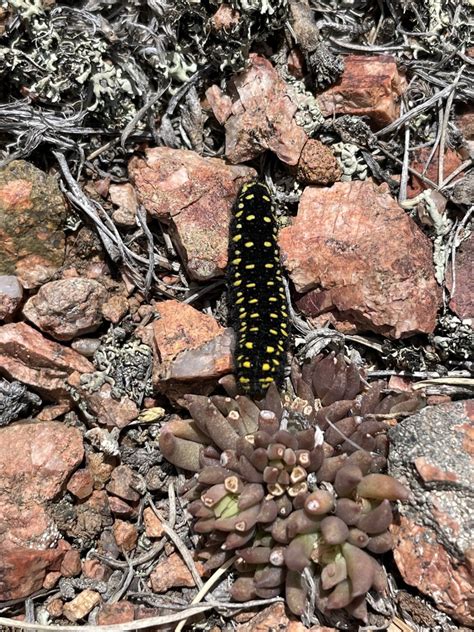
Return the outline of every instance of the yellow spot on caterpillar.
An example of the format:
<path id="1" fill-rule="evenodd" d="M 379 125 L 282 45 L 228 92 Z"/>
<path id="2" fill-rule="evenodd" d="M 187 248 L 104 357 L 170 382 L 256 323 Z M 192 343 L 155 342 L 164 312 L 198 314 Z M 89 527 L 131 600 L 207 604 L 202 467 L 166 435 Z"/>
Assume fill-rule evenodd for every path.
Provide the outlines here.
<path id="1" fill-rule="evenodd" d="M 267 281 L 267 286 L 274 286 L 275 284 L 275 282 L 273 281 Z"/>
<path id="2" fill-rule="evenodd" d="M 265 247 L 270 247 L 272 246 L 272 242 L 268 241 L 265 241 L 264 244 Z"/>
<path id="3" fill-rule="evenodd" d="M 243 296 L 243 292 L 242 291 L 238 291 L 236 295 L 238 296 L 236 297 Z"/>
<path id="4" fill-rule="evenodd" d="M 239 218 L 243 215 L 244 211 L 242 210 L 235 213 L 235 217 L 238 219 Z M 240 208 L 243 208 L 243 205 L 239 205 Z"/>
<path id="5" fill-rule="evenodd" d="M 240 377 L 239 378 L 239 382 L 245 384 L 250 382 L 250 379 L 246 377 L 242 376 Z"/>
<path id="6" fill-rule="evenodd" d="M 271 201 L 269 197 L 265 195 L 262 195 L 262 199 L 269 202 Z"/>
<path id="7" fill-rule="evenodd" d="M 251 332 L 258 332 L 259 330 L 259 328 L 257 327 L 252 327 L 248 330 Z"/>
<path id="8" fill-rule="evenodd" d="M 251 362 L 247 360 L 242 363 L 242 367 L 247 368 L 251 368 Z"/>
<path id="9" fill-rule="evenodd" d="M 247 215 L 245 219 L 248 221 L 251 221 L 255 219 L 255 215 L 253 214 L 249 214 L 251 215 Z"/>
<path id="10" fill-rule="evenodd" d="M 237 356 L 236 360 L 240 362 L 245 356 L 242 354 L 238 356 Z"/>
<path id="11" fill-rule="evenodd" d="M 232 238 L 233 243 L 234 242 L 238 242 L 242 237 L 242 235 L 240 234 L 237 235 Z"/>
<path id="12" fill-rule="evenodd" d="M 237 299 L 236 302 L 237 305 L 242 303 L 245 299 L 244 297 L 241 297 Z"/>
<path id="13" fill-rule="evenodd" d="M 239 279 L 233 283 L 233 286 L 236 287 L 240 286 L 242 282 L 242 281 L 243 280 Z"/>
<path id="14" fill-rule="evenodd" d="M 239 265 L 241 263 L 242 259 L 240 258 L 236 258 L 231 261 L 231 263 L 234 265 Z"/>
<path id="15" fill-rule="evenodd" d="M 253 349 L 253 343 L 251 342 L 246 342 L 244 346 L 248 349 Z"/>
<path id="16" fill-rule="evenodd" d="M 272 220 L 271 219 L 269 216 L 263 216 L 263 221 L 267 223 L 271 223 Z"/>
<path id="17" fill-rule="evenodd" d="M 244 246 L 248 248 L 252 247 L 254 246 L 254 242 L 250 241 L 248 241 L 244 243 Z"/>
<path id="18" fill-rule="evenodd" d="M 244 209 L 245 206 L 244 203 L 239 203 L 238 206 L 239 209 Z"/>
<path id="19" fill-rule="evenodd" d="M 258 299 L 256 298 L 254 298 L 248 301 L 250 305 L 251 304 L 255 304 L 258 303 Z"/>
<path id="20" fill-rule="evenodd" d="M 250 318 L 259 318 L 260 314 L 257 312 L 253 312 L 255 313 L 250 314 Z"/>
<path id="21" fill-rule="evenodd" d="M 273 380 L 273 378 L 271 377 L 267 377 L 263 378 L 259 378 L 259 380 L 258 381 L 263 384 L 266 383 L 272 382 Z"/>
<path id="22" fill-rule="evenodd" d="M 265 268 L 270 269 L 274 268 L 274 264 L 270 263 L 266 263 L 265 266 Z"/>
<path id="23" fill-rule="evenodd" d="M 254 199 L 254 194 L 250 194 L 246 196 L 245 197 L 246 200 L 250 200 Z"/>
<path id="24" fill-rule="evenodd" d="M 255 269 L 255 264 L 247 264 L 246 266 L 245 264 L 245 269 L 247 270 L 251 270 Z"/>
<path id="25" fill-rule="evenodd" d="M 269 329 L 269 332 L 273 335 L 278 335 L 278 331 L 274 329 Z"/>
<path id="26" fill-rule="evenodd" d="M 278 315 L 275 313 L 271 313 L 269 314 L 270 318 L 277 319 L 278 319 Z"/>
<path id="27" fill-rule="evenodd" d="M 274 366 L 279 366 L 280 364 L 280 362 L 278 360 L 274 359 L 272 359 L 272 362 Z"/>
<path id="28" fill-rule="evenodd" d="M 274 353 L 275 349 L 273 346 L 267 346 L 266 348 L 266 352 L 269 353 Z"/>
<path id="29" fill-rule="evenodd" d="M 270 297 L 269 300 L 269 302 L 277 302 L 278 300 L 278 298 L 274 297 Z"/>
<path id="30" fill-rule="evenodd" d="M 245 287 L 249 289 L 254 288 L 256 287 L 256 283 L 252 282 L 251 283 L 247 283 Z"/>
<path id="31" fill-rule="evenodd" d="M 266 363 L 263 363 L 262 366 L 262 370 L 265 371 L 269 371 L 271 368 L 270 364 Z"/>

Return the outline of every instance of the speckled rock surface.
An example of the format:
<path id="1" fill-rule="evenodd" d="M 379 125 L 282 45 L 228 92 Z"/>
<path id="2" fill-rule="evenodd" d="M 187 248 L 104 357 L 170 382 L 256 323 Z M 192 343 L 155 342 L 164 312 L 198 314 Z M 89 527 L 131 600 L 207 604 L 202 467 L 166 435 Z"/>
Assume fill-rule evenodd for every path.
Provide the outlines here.
<path id="1" fill-rule="evenodd" d="M 66 216 L 66 205 L 55 178 L 48 175 L 25 161 L 13 161 L 6 166 L 0 169 L 0 241 L 2 245 L 0 252 L 0 274 L 17 275 L 25 289 L 36 287 L 50 278 L 62 264 L 64 259 L 65 238 L 62 230 Z"/>
<path id="2" fill-rule="evenodd" d="M 4 320 L 7 319 L 13 315 L 22 301 L 23 293 L 23 289 L 17 277 L 13 275 L 0 275 L 0 320 Z"/>
<path id="3" fill-rule="evenodd" d="M 96 330 L 100 325 L 103 319 L 101 308 L 107 298 L 107 290 L 97 281 L 85 278 L 70 278 L 47 283 L 40 288 L 37 294 L 30 298 L 26 303 L 23 309 L 23 314 L 40 329 L 58 340 L 69 340 L 76 337 Z"/>
<path id="4" fill-rule="evenodd" d="M 400 525 L 392 529 L 396 542 L 394 557 L 405 582 L 416 587 L 435 601 L 438 608 L 465 625 L 474 625 L 474 616 L 469 601 L 474 597 L 470 577 L 473 554 L 472 527 L 472 510 L 474 494 L 474 479 L 472 463 L 474 452 L 474 403 L 470 401 L 460 401 L 426 408 L 400 423 L 390 431 L 391 445 L 389 461 L 389 473 L 408 484 L 414 495 L 414 502 L 400 506 L 401 518 Z"/>
<path id="5" fill-rule="evenodd" d="M 307 294 L 296 303 L 309 317 L 331 312 L 339 319 L 354 323 L 360 331 L 369 330 L 396 338 L 407 336 L 419 332 L 432 332 L 436 324 L 437 311 L 441 298 L 441 291 L 435 280 L 431 242 L 391 196 L 386 185 L 377 186 L 370 178 L 364 181 L 338 182 L 331 187 L 306 187 L 301 198 L 297 216 L 291 226 L 281 231 L 279 240 L 284 263 L 298 292 Z"/>
<path id="6" fill-rule="evenodd" d="M 257 157 L 267 149 L 271 151 L 284 163 L 296 166 L 307 139 L 306 132 L 298 126 L 294 118 L 297 108 L 288 95 L 286 85 L 270 62 L 260 55 L 251 54 L 249 68 L 235 77 L 234 82 L 238 97 L 232 106 L 232 115 L 225 121 L 226 139 L 225 155 L 231 163 L 245 162 Z"/>

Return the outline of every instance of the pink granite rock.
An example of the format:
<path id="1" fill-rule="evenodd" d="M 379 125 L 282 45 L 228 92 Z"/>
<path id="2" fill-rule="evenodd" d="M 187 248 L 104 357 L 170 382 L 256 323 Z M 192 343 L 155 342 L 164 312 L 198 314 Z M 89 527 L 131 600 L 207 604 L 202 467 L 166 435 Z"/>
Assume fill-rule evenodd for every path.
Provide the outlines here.
<path id="1" fill-rule="evenodd" d="M 228 231 L 232 206 L 242 185 L 256 175 L 254 170 L 248 167 L 227 165 L 224 161 L 214 158 L 204 158 L 192 151 L 173 149 L 166 147 L 159 147 L 146 150 L 144 159 L 135 156 L 129 163 L 129 173 L 136 189 L 138 198 L 151 216 L 169 224 L 176 245 L 192 278 L 199 281 L 205 281 L 223 275 L 227 263 Z"/>
<path id="2" fill-rule="evenodd" d="M 355 323 L 360 331 L 369 330 L 398 338 L 420 332 L 432 332 L 436 323 L 436 315 L 441 299 L 441 291 L 435 280 L 431 244 L 429 240 L 391 196 L 386 185 L 378 186 L 369 178 L 365 181 L 341 182 L 327 188 L 307 187 L 302 195 L 297 216 L 291 226 L 281 231 L 280 242 L 284 263 L 298 292 L 307 294 L 298 302 L 298 306 L 311 317 L 330 311 L 341 319 Z"/>

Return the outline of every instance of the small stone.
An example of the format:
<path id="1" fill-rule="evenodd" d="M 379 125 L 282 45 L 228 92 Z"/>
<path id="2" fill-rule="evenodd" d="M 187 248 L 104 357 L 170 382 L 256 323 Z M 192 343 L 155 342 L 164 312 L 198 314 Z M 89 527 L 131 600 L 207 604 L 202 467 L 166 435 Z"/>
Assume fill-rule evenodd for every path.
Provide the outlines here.
<path id="1" fill-rule="evenodd" d="M 99 347 L 101 343 L 100 338 L 78 338 L 72 341 L 71 346 L 77 352 L 86 357 L 93 357 L 95 353 Z"/>
<path id="2" fill-rule="evenodd" d="M 399 104 L 399 99 L 405 88 L 406 82 L 398 72 L 395 58 L 389 55 L 348 55 L 344 60 L 344 70 L 340 80 L 317 97 L 318 104 L 324 116 L 328 117 L 337 114 L 349 114 L 359 116 L 368 116 L 376 129 L 386 126 L 397 119 L 400 111 Z"/>
<path id="3" fill-rule="evenodd" d="M 23 309 L 23 314 L 40 329 L 58 340 L 70 340 L 76 337 L 96 330 L 102 322 L 101 307 L 107 299 L 107 293 L 104 287 L 97 281 L 84 278 L 72 278 L 47 283 L 40 288 L 37 294 L 29 299 Z"/>
<path id="4" fill-rule="evenodd" d="M 61 574 L 65 577 L 75 577 L 80 575 L 82 569 L 80 556 L 79 552 L 75 549 L 71 549 L 66 551 L 65 555 L 61 564 L 60 570 Z"/>
<path id="5" fill-rule="evenodd" d="M 473 232 L 457 247 L 454 269 L 455 267 L 454 284 L 453 279 L 452 269 L 449 265 L 446 283 L 447 287 L 451 294 L 449 306 L 462 320 L 471 319 L 473 328 L 474 328 L 474 276 L 473 271 L 474 249 L 474 233 Z"/>
<path id="6" fill-rule="evenodd" d="M 196 382 L 192 389 L 198 388 L 202 394 L 210 392 L 219 378 L 232 370 L 233 364 L 232 355 L 233 333 L 231 329 L 223 329 L 214 318 L 178 301 L 171 300 L 159 303 L 160 319 L 153 322 L 154 339 L 159 359 L 154 366 L 153 381 L 159 390 L 179 402 L 181 395 L 189 391 L 191 383 Z"/>
<path id="7" fill-rule="evenodd" d="M 261 611 L 248 622 L 244 624 L 237 625 L 236 632 L 271 632 L 279 630 L 286 630 L 289 632 L 336 632 L 335 628 L 316 626 L 307 629 L 302 623 L 289 620 L 285 611 L 285 607 L 283 603 L 275 603 Z"/>
<path id="8" fill-rule="evenodd" d="M 143 513 L 143 517 L 145 529 L 145 533 L 148 538 L 161 538 L 164 532 L 164 530 L 161 522 L 154 512 L 150 507 L 146 507 Z"/>
<path id="9" fill-rule="evenodd" d="M 154 593 L 161 593 L 165 592 L 171 588 L 182 587 L 195 587 L 195 582 L 188 568 L 179 555 L 174 553 L 167 558 L 156 565 L 150 576 L 151 587 Z M 204 567 L 200 562 L 196 562 L 196 567 L 201 577 L 204 573 Z"/>
<path id="10" fill-rule="evenodd" d="M 48 573 L 47 573 L 43 581 L 42 587 L 46 590 L 51 590 L 57 584 L 63 574 L 59 571 L 53 571 Z"/>
<path id="11" fill-rule="evenodd" d="M 27 162 L 20 160 L 11 162 L 5 167 L 0 168 L 0 230 L 2 245 L 0 252 L 0 275 L 16 275 L 24 288 L 32 289 L 46 282 L 63 264 L 65 248 L 65 240 L 63 228 L 66 217 L 66 204 L 56 177 L 48 175 Z"/>
<path id="12" fill-rule="evenodd" d="M 141 486 L 141 479 L 128 465 L 122 465 L 115 468 L 112 473 L 110 482 L 108 483 L 106 487 L 109 492 L 123 499 L 123 500 L 135 502 L 140 499 L 140 495 L 136 490 L 137 487 Z"/>
<path id="13" fill-rule="evenodd" d="M 102 489 L 109 480 L 112 472 L 115 466 L 113 463 L 107 462 L 104 453 L 91 452 L 87 454 L 87 464 L 93 479 L 93 485 L 95 489 Z"/>
<path id="14" fill-rule="evenodd" d="M 227 95 L 225 95 L 220 87 L 216 85 L 211 85 L 206 91 L 206 97 L 213 114 L 218 122 L 223 126 L 231 114 L 232 110 L 232 99 Z"/>
<path id="15" fill-rule="evenodd" d="M 6 320 L 14 315 L 23 298 L 23 289 L 20 282 L 16 276 L 10 275 L 0 275 L 0 320 Z"/>
<path id="16" fill-rule="evenodd" d="M 287 86 L 270 62 L 262 56 L 252 53 L 249 57 L 250 67 L 233 78 L 233 82 L 239 98 L 232 105 L 232 115 L 226 120 L 226 144 L 225 153 L 229 161 L 235 164 L 254 159 L 266 150 L 270 150 L 285 164 L 296 166 L 308 137 L 303 128 L 299 127 L 294 118 L 297 108 L 287 94 Z"/>
<path id="17" fill-rule="evenodd" d="M 134 227 L 136 224 L 136 216 L 138 203 L 135 191 L 133 187 L 130 183 L 124 183 L 122 184 L 111 184 L 109 190 L 110 200 L 119 207 L 119 208 L 113 212 L 112 217 L 115 223 L 120 226 L 127 227 Z"/>
<path id="18" fill-rule="evenodd" d="M 25 323 L 10 323 L 0 327 L 0 365 L 2 369 L 2 374 L 11 379 L 17 379 L 51 399 L 70 399 L 70 392 L 66 386 L 66 381 L 69 375 L 75 371 L 82 373 L 94 371 L 94 367 L 88 360 L 73 350 L 45 338 L 37 331 Z"/>
<path id="19" fill-rule="evenodd" d="M 87 560 L 82 560 L 82 569 L 84 576 L 90 579 L 101 581 L 106 581 L 111 574 L 111 570 L 106 566 L 97 560 L 93 559 Z"/>
<path id="20" fill-rule="evenodd" d="M 70 622 L 75 622 L 83 618 L 99 604 L 101 600 L 100 593 L 87 589 L 80 593 L 71 601 L 64 604 L 63 610 L 63 614 Z"/>
<path id="21" fill-rule="evenodd" d="M 112 513 L 116 517 L 129 518 L 137 516 L 137 509 L 131 506 L 123 500 L 115 496 L 109 496 L 109 503 L 110 509 Z"/>
<path id="22" fill-rule="evenodd" d="M 113 533 L 118 547 L 123 550 L 129 552 L 135 548 L 138 538 L 138 534 L 136 528 L 130 523 L 120 520 L 116 520 L 113 525 Z"/>
<path id="23" fill-rule="evenodd" d="M 428 159 L 431 155 L 431 149 L 426 147 L 417 150 L 411 163 L 410 167 L 419 173 L 421 173 L 428 179 L 437 184 L 439 179 L 439 147 L 431 158 L 431 163 L 427 164 Z M 462 164 L 462 160 L 456 152 L 448 148 L 444 153 L 443 164 L 443 171 L 441 183 Z M 419 178 L 412 173 L 411 178 L 407 191 L 407 197 L 411 198 L 415 197 L 424 190 L 430 188 L 430 185 Z M 455 180 L 462 178 L 462 173 L 455 177 Z"/>
<path id="24" fill-rule="evenodd" d="M 88 469 L 80 469 L 75 472 L 67 484 L 67 490 L 79 499 L 85 499 L 93 492 L 93 479 L 91 473 Z"/>
<path id="25" fill-rule="evenodd" d="M 81 379 L 81 374 L 77 372 L 73 372 L 67 379 L 68 384 L 76 389 L 84 400 L 87 402 L 88 412 L 96 416 L 99 423 L 111 428 L 117 427 L 122 428 L 138 417 L 139 413 L 137 405 L 128 397 L 124 395 L 118 399 L 112 395 L 112 386 L 108 383 L 103 384 L 96 390 L 91 390 L 85 386 Z M 95 428 L 92 430 L 106 430 L 102 428 Z"/>
<path id="26" fill-rule="evenodd" d="M 101 308 L 104 318 L 114 324 L 118 324 L 124 317 L 127 313 L 129 308 L 129 304 L 127 298 L 122 295 L 116 295 L 111 297 L 103 304 Z"/>
<path id="27" fill-rule="evenodd" d="M 104 604 L 100 608 L 97 621 L 98 625 L 111 625 L 130 622 L 134 620 L 134 605 L 128 601 L 122 600 L 117 602 Z"/>
<path id="28" fill-rule="evenodd" d="M 62 616 L 63 610 L 63 606 L 64 604 L 62 600 L 58 598 L 54 598 L 46 604 L 46 609 L 49 614 L 52 618 L 58 618 Z"/>
<path id="29" fill-rule="evenodd" d="M 298 163 L 296 176 L 299 181 L 308 184 L 317 184 L 326 185 L 334 183 L 339 179 L 342 173 L 337 160 L 330 148 L 321 143 L 320 141 L 309 139 L 305 145 Z"/>

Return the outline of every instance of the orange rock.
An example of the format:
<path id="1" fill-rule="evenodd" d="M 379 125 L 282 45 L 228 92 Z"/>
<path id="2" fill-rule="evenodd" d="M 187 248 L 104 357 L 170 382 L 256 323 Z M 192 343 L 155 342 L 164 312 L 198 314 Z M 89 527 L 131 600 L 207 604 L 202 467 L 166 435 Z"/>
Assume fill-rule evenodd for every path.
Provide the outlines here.
<path id="1" fill-rule="evenodd" d="M 405 82 L 398 72 L 395 58 L 389 55 L 349 55 L 344 59 L 345 66 L 344 71 L 340 80 L 317 97 L 318 104 L 324 116 L 332 116 L 336 114 L 348 114 L 360 116 L 369 116 L 375 128 L 382 128 L 397 119 L 399 115 L 399 98 L 405 88 Z"/>
<path id="2" fill-rule="evenodd" d="M 125 551 L 130 551 L 135 548 L 138 538 L 138 534 L 136 528 L 131 523 L 120 520 L 115 520 L 113 527 L 114 536 L 118 547 Z"/>
<path id="3" fill-rule="evenodd" d="M 119 323 L 127 313 L 129 308 L 129 304 L 127 298 L 123 295 L 119 294 L 111 297 L 104 303 L 102 304 L 101 309 L 103 315 L 105 319 L 115 324 Z"/>
<path id="4" fill-rule="evenodd" d="M 308 187 L 304 190 L 293 225 L 281 231 L 279 240 L 284 263 L 299 293 L 309 292 L 296 304 L 311 317 L 331 310 L 341 319 L 354 322 L 361 331 L 370 330 L 396 338 L 420 332 L 431 333 L 436 325 L 437 310 L 441 300 L 441 292 L 435 280 L 431 242 L 391 196 L 386 185 L 377 186 L 372 180 L 336 183 L 330 188 Z"/>
<path id="5" fill-rule="evenodd" d="M 146 150 L 144 159 L 135 156 L 129 163 L 129 174 L 135 186 L 138 198 L 151 216 L 169 224 L 176 245 L 191 277 L 198 281 L 205 281 L 223 275 L 227 261 L 228 231 L 232 206 L 242 185 L 257 174 L 249 167 L 229 165 L 217 158 L 204 158 L 192 151 L 173 149 L 166 147 L 157 147 Z"/>
<path id="6" fill-rule="evenodd" d="M 126 501 L 135 502 L 140 499 L 140 494 L 134 489 L 142 484 L 142 480 L 140 476 L 133 471 L 128 465 L 122 465 L 115 468 L 112 473 L 110 482 L 106 486 L 108 491 Z"/>
<path id="7" fill-rule="evenodd" d="M 67 486 L 67 490 L 79 499 L 87 498 L 93 492 L 93 479 L 89 469 L 80 469 L 74 473 L 68 482 Z"/>
<path id="8" fill-rule="evenodd" d="M 434 530 L 428 527 L 419 525 L 406 517 L 400 516 L 400 526 L 392 526 L 392 532 L 396 541 L 394 556 L 397 565 L 404 579 L 409 585 L 414 586 L 434 599 L 438 608 L 447 613 L 462 624 L 470 627 L 474 625 L 474 615 L 469 603 L 469 595 L 472 595 L 472 576 L 467 566 L 452 558 L 440 542 L 438 536 Z"/>
<path id="9" fill-rule="evenodd" d="M 158 389 L 179 403 L 181 395 L 190 391 L 190 383 L 197 382 L 193 386 L 193 392 L 209 393 L 219 378 L 232 370 L 233 362 L 232 352 L 233 334 L 232 329 L 224 329 L 210 316 L 206 315 L 190 306 L 176 301 L 165 301 L 157 305 L 162 318 L 153 323 L 154 338 L 158 359 L 154 366 L 153 381 Z"/>
<path id="10" fill-rule="evenodd" d="M 156 565 L 150 576 L 151 587 L 154 593 L 162 593 L 174 587 L 195 587 L 194 580 L 188 568 L 182 559 L 178 554 L 174 553 L 167 558 Z M 200 562 L 196 562 L 196 567 L 201 577 L 204 573 L 204 567 Z"/>
<path id="11" fill-rule="evenodd" d="M 211 85 L 206 91 L 206 97 L 210 107 L 217 121 L 222 125 L 224 124 L 231 114 L 232 108 L 232 101 L 230 97 L 224 94 L 220 87 L 216 85 Z"/>
<path id="12" fill-rule="evenodd" d="M 65 247 L 63 227 L 66 217 L 66 204 L 55 177 L 46 174 L 25 161 L 11 161 L 7 166 L 0 169 L 0 240 L 2 246 L 0 252 L 0 274 L 16 275 L 25 288 L 30 289 L 38 286 L 50 279 L 63 264 Z"/>
<path id="13" fill-rule="evenodd" d="M 135 191 L 133 187 L 130 183 L 124 183 L 122 184 L 111 184 L 109 191 L 110 198 L 113 203 L 119 207 L 118 209 L 113 212 L 112 217 L 115 223 L 120 226 L 128 227 L 132 227 L 136 225 L 136 215 L 138 203 Z"/>
<path id="14" fill-rule="evenodd" d="M 461 319 L 471 319 L 473 328 L 474 328 L 474 278 L 473 271 L 474 249 L 474 235 L 472 232 L 459 246 L 456 253 L 455 264 L 455 286 L 453 282 L 452 268 L 449 265 L 446 281 L 447 287 L 451 294 L 449 306 Z"/>
<path id="15" fill-rule="evenodd" d="M 65 552 L 57 549 L 39 550 L 20 548 L 8 550 L 1 548 L 0 553 L 0 576 L 2 580 L 0 586 L 0 601 L 25 598 L 41 588 L 48 571 L 58 571 Z"/>
<path id="16" fill-rule="evenodd" d="M 42 587 L 47 590 L 51 590 L 54 586 L 56 586 L 58 582 L 61 578 L 63 574 L 59 571 L 51 571 L 46 574 L 42 584 Z"/>
<path id="17" fill-rule="evenodd" d="M 58 598 L 54 598 L 46 604 L 46 609 L 52 618 L 58 618 L 62 615 L 63 609 L 63 601 Z"/>
<path id="18" fill-rule="evenodd" d="M 234 77 L 233 81 L 239 98 L 232 106 L 232 114 L 226 122 L 226 156 L 231 163 L 241 163 L 255 158 L 266 150 L 272 151 L 285 164 L 296 166 L 308 137 L 303 128 L 299 127 L 294 118 L 297 107 L 287 95 L 287 86 L 269 61 L 260 55 L 251 52 L 249 59 L 251 67 Z"/>
<path id="19" fill-rule="evenodd" d="M 160 538 L 164 532 L 162 524 L 159 519 L 150 507 L 146 507 L 143 513 L 143 517 L 145 529 L 146 536 L 149 538 Z"/>
<path id="20" fill-rule="evenodd" d="M 12 323 L 0 327 L 0 364 L 3 375 L 21 381 L 40 393 L 50 399 L 69 399 L 69 394 L 65 382 L 68 376 L 75 371 L 82 373 L 94 371 L 94 366 L 85 358 L 78 353 L 67 347 L 47 339 L 34 329 L 25 323 Z"/>
<path id="21" fill-rule="evenodd" d="M 79 552 L 75 549 L 71 549 L 66 551 L 65 555 L 61 564 L 60 570 L 61 574 L 65 577 L 74 577 L 80 575 L 82 569 L 80 556 Z"/>
<path id="22" fill-rule="evenodd" d="M 439 153 L 439 147 L 436 151 L 428 167 L 426 168 L 427 161 L 431 152 L 430 148 L 422 148 L 416 151 L 414 158 L 409 166 L 425 176 L 434 183 L 438 183 Z M 462 164 L 462 161 L 456 152 L 448 148 L 444 153 L 442 182 L 446 178 Z M 416 176 L 412 174 L 410 185 L 407 190 L 407 195 L 409 199 L 415 197 L 430 186 Z M 462 177 L 462 173 L 453 180 L 455 181 Z"/>
<path id="23" fill-rule="evenodd" d="M 101 606 L 98 617 L 98 625 L 110 625 L 129 622 L 134 620 L 134 607 L 132 603 L 126 600 L 122 600 L 117 602 L 104 604 Z"/>
<path id="24" fill-rule="evenodd" d="M 93 559 L 87 560 L 82 560 L 82 570 L 85 577 L 99 581 L 103 581 L 107 579 L 111 574 L 111 570 L 106 566 L 97 560 Z"/>

